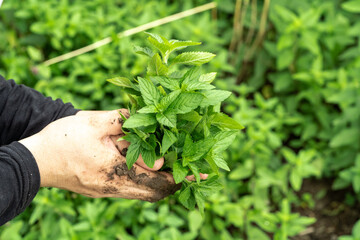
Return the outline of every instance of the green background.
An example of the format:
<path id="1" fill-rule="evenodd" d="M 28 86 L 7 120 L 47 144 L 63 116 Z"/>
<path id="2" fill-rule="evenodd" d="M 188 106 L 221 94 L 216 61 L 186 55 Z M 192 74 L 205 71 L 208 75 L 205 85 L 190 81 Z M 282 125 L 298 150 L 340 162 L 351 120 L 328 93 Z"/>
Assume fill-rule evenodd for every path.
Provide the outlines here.
<path id="1" fill-rule="evenodd" d="M 320 0 L 289 1 L 283 0 L 218 0 L 217 8 L 149 30 L 169 38 L 204 42 L 201 46 L 192 49 L 216 53 L 216 58 L 203 67 L 206 72 L 218 71 L 216 83 L 218 88 L 233 91 L 233 95 L 224 103 L 223 110 L 246 127 L 225 155 L 232 172 L 221 172 L 224 189 L 207 200 L 204 219 L 198 211 L 188 211 L 178 203 L 175 196 L 153 204 L 134 200 L 114 199 L 92 199 L 57 189 L 41 189 L 29 208 L 13 220 L 0 228 L 0 239 L 183 239 L 288 239 L 300 233 L 316 220 L 295 212 L 300 207 L 311 209 L 320 196 L 315 197 L 300 191 L 306 178 L 316 181 L 320 179 L 329 183 L 334 190 L 346 189 L 346 201 L 340 203 L 347 207 L 354 207 L 358 202 L 360 190 L 360 14 L 360 1 Z M 145 34 L 141 33 L 121 39 L 116 38 L 117 33 L 209 2 L 200 0 L 166 1 L 142 0 L 135 1 L 113 0 L 26 0 L 5 0 L 0 10 L 0 74 L 7 78 L 34 88 L 46 95 L 73 103 L 75 107 L 83 109 L 115 109 L 126 106 L 127 98 L 119 89 L 105 81 L 110 77 L 145 75 L 147 58 L 133 54 L 132 45 L 145 45 Z M 113 38 L 113 42 L 81 56 L 47 67 L 40 65 L 43 61 L 82 47 L 109 36 Z M 356 224 L 351 235 L 341 239 L 357 239 L 360 235 L 360 224 Z M 235 11 L 235 4 L 241 5 L 240 14 Z"/>

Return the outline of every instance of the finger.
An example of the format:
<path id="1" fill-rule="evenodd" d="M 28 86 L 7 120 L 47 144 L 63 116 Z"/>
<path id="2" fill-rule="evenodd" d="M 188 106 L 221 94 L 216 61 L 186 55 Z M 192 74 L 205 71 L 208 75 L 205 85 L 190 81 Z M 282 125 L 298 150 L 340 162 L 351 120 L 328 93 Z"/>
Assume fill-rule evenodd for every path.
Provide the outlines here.
<path id="1" fill-rule="evenodd" d="M 200 177 L 202 180 L 206 180 L 208 176 L 208 174 L 204 174 L 200 173 Z"/>
<path id="2" fill-rule="evenodd" d="M 102 113 L 98 115 L 90 116 L 90 121 L 94 121 L 94 124 L 98 125 L 96 126 L 100 128 L 101 128 L 103 133 L 107 135 L 118 135 L 123 134 L 122 129 L 122 125 L 124 121 L 120 113 L 127 117 L 130 115 L 126 109 L 121 109 L 119 110 L 109 111 Z"/>
<path id="3" fill-rule="evenodd" d="M 208 176 L 208 174 L 204 174 L 200 173 L 200 179 L 202 180 L 206 180 Z M 195 181 L 196 180 L 194 175 L 189 175 L 191 176 L 187 176 L 186 179 L 190 181 Z"/>
<path id="4" fill-rule="evenodd" d="M 155 161 L 154 166 L 151 168 L 147 166 L 143 160 L 142 155 L 141 157 L 141 153 L 140 156 L 138 160 L 137 159 L 136 164 L 143 168 L 151 171 L 155 171 L 160 170 L 164 163 L 164 159 L 163 157 Z"/>

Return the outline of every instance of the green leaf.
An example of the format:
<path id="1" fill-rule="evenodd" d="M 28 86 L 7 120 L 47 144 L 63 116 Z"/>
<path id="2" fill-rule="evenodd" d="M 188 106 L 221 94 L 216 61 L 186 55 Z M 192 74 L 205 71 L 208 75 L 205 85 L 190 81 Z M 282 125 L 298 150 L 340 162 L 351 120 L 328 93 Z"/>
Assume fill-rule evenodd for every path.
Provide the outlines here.
<path id="1" fill-rule="evenodd" d="M 173 102 L 169 107 L 173 113 L 178 114 L 183 114 L 189 112 L 193 110 L 199 106 L 203 99 L 203 97 L 201 94 L 197 93 L 190 93 L 184 92 L 186 93 L 181 93 Z"/>
<path id="2" fill-rule="evenodd" d="M 200 173 L 197 165 L 193 163 L 189 163 L 188 165 L 195 178 L 197 183 L 200 183 Z"/>
<path id="3" fill-rule="evenodd" d="M 180 89 L 179 81 L 175 79 L 170 78 L 163 76 L 151 76 L 150 79 L 157 82 L 164 87 L 170 90 L 174 91 L 178 89 Z"/>
<path id="4" fill-rule="evenodd" d="M 138 113 L 157 113 L 158 111 L 158 109 L 153 105 L 150 105 L 146 106 L 142 108 L 139 110 L 138 109 Z"/>
<path id="5" fill-rule="evenodd" d="M 203 222 L 203 218 L 199 212 L 195 210 L 196 211 L 191 211 L 188 215 L 189 228 L 191 232 L 195 232 L 199 230 L 201 227 Z"/>
<path id="6" fill-rule="evenodd" d="M 360 13 L 360 1 L 358 0 L 351 0 L 353 1 L 348 1 L 342 4 L 341 6 L 344 10 L 355 13 Z"/>
<path id="7" fill-rule="evenodd" d="M 195 206 L 195 199 L 194 194 L 193 194 L 191 189 L 191 185 L 189 185 L 180 193 L 179 198 L 180 203 L 181 203 L 187 208 L 190 210 L 194 210 Z"/>
<path id="8" fill-rule="evenodd" d="M 137 54 L 141 54 L 149 57 L 152 58 L 154 54 L 152 50 L 150 48 L 146 47 L 134 46 L 134 50 Z"/>
<path id="9" fill-rule="evenodd" d="M 291 149 L 284 147 L 282 150 L 282 152 L 286 160 L 290 163 L 291 163 L 295 164 L 297 160 L 297 156 L 296 155 Z"/>
<path id="10" fill-rule="evenodd" d="M 212 85 L 211 84 L 198 82 L 192 82 L 194 83 L 190 83 L 187 87 L 186 89 L 187 91 L 202 90 L 210 90 L 216 87 Z"/>
<path id="11" fill-rule="evenodd" d="M 211 168 L 213 172 L 216 172 L 214 173 L 219 174 L 219 168 L 216 164 L 213 157 L 213 154 L 207 154 L 205 157 L 205 159 Z"/>
<path id="12" fill-rule="evenodd" d="M 246 167 L 248 166 L 242 167 L 244 166 L 240 166 L 233 170 L 232 170 L 230 174 L 229 175 L 229 179 L 232 180 L 239 180 L 249 178 L 253 173 L 253 169 L 251 168 Z"/>
<path id="13" fill-rule="evenodd" d="M 198 190 L 204 197 L 208 197 L 212 195 L 214 193 L 222 189 L 223 187 L 219 180 L 219 178 L 218 176 L 214 176 L 200 183 Z"/>
<path id="14" fill-rule="evenodd" d="M 173 176 L 176 184 L 177 184 L 183 181 L 187 175 L 188 173 L 188 169 L 185 167 L 183 167 L 180 161 L 175 161 L 173 164 Z"/>
<path id="15" fill-rule="evenodd" d="M 180 54 L 172 60 L 172 63 L 175 64 L 180 64 L 197 65 L 201 65 L 210 61 L 215 57 L 215 54 L 210 53 L 206 52 L 185 52 Z"/>
<path id="16" fill-rule="evenodd" d="M 170 105 L 170 104 L 174 102 L 174 100 L 178 97 L 181 92 L 181 90 L 177 90 L 170 93 L 161 99 L 159 106 L 158 104 L 158 109 L 162 112 L 166 110 Z"/>
<path id="17" fill-rule="evenodd" d="M 354 144 L 359 140 L 360 134 L 359 128 L 345 128 L 333 137 L 330 142 L 330 147 L 334 148 L 344 146 L 350 146 Z"/>
<path id="18" fill-rule="evenodd" d="M 129 133 L 119 139 L 124 140 L 125 140 L 131 143 L 135 143 L 133 144 L 141 142 L 141 139 L 137 134 L 133 133 Z"/>
<path id="19" fill-rule="evenodd" d="M 156 156 L 155 149 L 150 150 L 146 149 L 143 147 L 141 147 L 140 152 L 143 160 L 147 166 L 151 168 L 153 167 L 156 160 Z M 143 146 L 142 144 L 141 146 Z"/>
<path id="20" fill-rule="evenodd" d="M 152 125 L 156 123 L 157 121 L 154 114 L 143 114 L 139 113 L 141 114 L 137 114 L 130 116 L 130 118 L 126 120 L 123 126 L 125 128 L 135 128 L 139 127 Z"/>
<path id="21" fill-rule="evenodd" d="M 168 71 L 168 67 L 164 64 L 162 62 L 159 54 L 156 53 L 151 59 L 148 66 L 148 75 L 154 75 L 163 76 L 167 75 Z"/>
<path id="22" fill-rule="evenodd" d="M 195 199 L 198 206 L 200 212 L 202 216 L 204 216 L 205 202 L 205 197 L 200 193 L 202 192 L 195 191 Z"/>
<path id="23" fill-rule="evenodd" d="M 183 157 L 186 156 L 190 156 L 192 155 L 193 147 L 193 141 L 190 134 L 186 134 L 184 143 L 183 147 L 183 151 L 182 155 Z"/>
<path id="24" fill-rule="evenodd" d="M 122 77 L 114 77 L 116 78 L 107 79 L 107 81 L 115 85 L 122 87 L 129 88 L 133 88 L 133 86 L 131 82 L 128 78 Z"/>
<path id="25" fill-rule="evenodd" d="M 231 92 L 222 90 L 208 90 L 210 91 L 206 91 L 202 92 L 204 98 L 200 106 L 202 107 L 206 107 L 211 105 L 215 105 L 222 102 L 223 101 L 228 98 L 231 94 Z"/>
<path id="26" fill-rule="evenodd" d="M 224 158 L 220 155 L 214 155 L 213 157 L 214 161 L 218 167 L 223 169 L 227 171 L 230 171 L 230 169 L 227 164 L 227 163 Z"/>
<path id="27" fill-rule="evenodd" d="M 183 156 L 185 164 L 189 162 L 192 162 L 200 160 L 203 157 L 209 152 L 214 145 L 216 141 L 215 139 L 211 138 L 210 137 L 193 143 L 192 142 L 190 135 L 188 134 L 185 140 L 185 143 L 183 149 Z"/>
<path id="28" fill-rule="evenodd" d="M 176 123 L 177 119 L 176 120 L 176 115 L 170 112 L 166 112 L 164 113 L 160 113 L 156 114 L 156 119 L 159 123 L 172 128 L 176 127 Z"/>
<path id="29" fill-rule="evenodd" d="M 220 153 L 227 149 L 234 141 L 236 137 L 237 131 L 221 131 L 215 135 L 214 137 L 217 141 L 214 145 L 213 147 L 213 151 L 218 154 L 219 153 Z"/>
<path id="30" fill-rule="evenodd" d="M 352 231 L 352 235 L 356 238 L 360 238 L 360 220 L 358 220 L 353 227 Z"/>
<path id="31" fill-rule="evenodd" d="M 38 49 L 32 46 L 28 46 L 26 49 L 28 54 L 32 60 L 37 61 L 41 61 L 43 60 L 43 56 L 42 52 Z"/>
<path id="32" fill-rule="evenodd" d="M 184 41 L 174 40 L 170 40 L 169 43 L 169 45 L 171 49 L 171 51 L 174 51 L 183 49 L 189 46 L 201 45 L 200 44 L 202 43 L 200 42 Z"/>
<path id="33" fill-rule="evenodd" d="M 165 154 L 170 147 L 177 141 L 177 138 L 170 130 L 164 129 L 164 133 L 162 141 L 162 150 L 161 148 L 162 154 Z"/>
<path id="34" fill-rule="evenodd" d="M 131 143 L 126 154 L 126 163 L 128 167 L 128 169 L 132 169 L 131 168 L 135 162 L 136 162 L 139 157 L 140 153 L 140 143 L 138 142 L 134 143 Z"/>
<path id="35" fill-rule="evenodd" d="M 294 190 L 299 191 L 301 187 L 302 183 L 302 177 L 298 171 L 299 170 L 295 169 L 291 171 L 290 178 L 290 182 Z"/>
<path id="36" fill-rule="evenodd" d="M 210 72 L 212 73 L 203 74 L 200 76 L 199 81 L 199 82 L 210 83 L 215 79 L 217 73 L 215 72 Z"/>
<path id="37" fill-rule="evenodd" d="M 187 85 L 193 82 L 199 82 L 199 80 L 201 72 L 201 68 L 199 67 L 192 67 L 185 73 L 181 81 L 182 83 L 182 87 L 183 89 L 187 87 Z"/>
<path id="38" fill-rule="evenodd" d="M 210 116 L 209 121 L 211 124 L 222 128 L 237 129 L 243 129 L 244 127 L 239 123 L 235 120 L 231 118 L 225 114 L 221 113 L 215 113 Z"/>
<path id="39" fill-rule="evenodd" d="M 157 105 L 160 100 L 161 96 L 159 91 L 155 86 L 150 80 L 139 77 L 138 78 L 139 84 L 141 93 L 145 103 L 148 105 Z"/>
<path id="40" fill-rule="evenodd" d="M 158 42 L 159 43 L 164 43 L 163 39 L 164 38 L 159 35 L 154 33 L 146 32 L 144 33 L 150 36 L 147 38 L 150 38 Z"/>
<path id="41" fill-rule="evenodd" d="M 294 53 L 292 49 L 293 48 L 288 48 L 290 49 L 285 49 L 280 52 L 276 60 L 277 60 L 276 62 L 277 70 L 282 70 L 288 67 L 293 62 L 295 55 L 294 57 Z"/>
<path id="42" fill-rule="evenodd" d="M 184 120 L 193 122 L 197 123 L 202 119 L 202 115 L 201 117 L 196 111 L 190 111 L 190 112 L 183 114 L 178 115 L 178 116 L 180 120 Z"/>

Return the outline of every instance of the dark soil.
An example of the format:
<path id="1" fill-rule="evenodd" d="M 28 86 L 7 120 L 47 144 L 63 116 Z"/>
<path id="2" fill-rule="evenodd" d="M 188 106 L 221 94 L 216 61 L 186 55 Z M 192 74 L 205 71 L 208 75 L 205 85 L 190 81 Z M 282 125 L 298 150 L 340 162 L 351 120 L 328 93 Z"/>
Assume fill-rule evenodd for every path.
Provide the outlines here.
<path id="1" fill-rule="evenodd" d="M 114 167 L 114 171 L 107 174 L 108 180 L 109 181 L 114 179 L 114 174 L 120 177 L 126 177 L 128 181 L 132 181 L 134 183 L 138 186 L 144 186 L 153 190 L 153 196 L 149 197 L 149 199 L 144 200 L 152 202 L 158 201 L 168 196 L 173 194 L 181 188 L 181 184 L 177 184 L 171 183 L 167 177 L 161 172 L 155 172 L 151 178 L 148 174 L 144 173 L 137 173 L 135 167 L 133 167 L 129 170 L 125 162 Z"/>
<path id="2" fill-rule="evenodd" d="M 337 240 L 339 236 L 346 235 L 351 235 L 352 228 L 355 223 L 360 217 L 360 204 L 355 202 L 353 207 L 345 203 L 346 195 L 353 193 L 351 189 L 337 191 L 331 190 L 332 180 L 323 179 L 323 180 L 309 179 L 305 181 L 301 190 L 298 194 L 299 197 L 306 193 L 310 193 L 315 203 L 314 207 L 310 208 L 306 206 L 300 206 L 294 209 L 297 212 L 304 216 L 313 217 L 318 220 L 297 236 L 292 238 L 294 240 Z"/>

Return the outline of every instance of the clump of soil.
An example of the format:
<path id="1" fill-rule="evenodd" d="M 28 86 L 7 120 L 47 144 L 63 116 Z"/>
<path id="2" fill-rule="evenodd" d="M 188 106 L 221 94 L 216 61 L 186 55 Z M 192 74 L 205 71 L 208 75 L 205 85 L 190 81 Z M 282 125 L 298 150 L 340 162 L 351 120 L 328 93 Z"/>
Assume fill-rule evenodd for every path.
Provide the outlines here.
<path id="1" fill-rule="evenodd" d="M 164 198 L 175 193 L 175 192 L 181 188 L 181 184 L 177 184 L 171 183 L 163 173 L 159 172 L 154 172 L 154 176 L 150 177 L 148 174 L 144 173 L 138 174 L 136 171 L 135 167 L 133 167 L 129 170 L 125 162 L 114 167 L 114 172 L 108 174 L 109 181 L 113 179 L 113 173 L 120 177 L 126 176 L 128 180 L 133 182 L 137 185 L 141 186 L 145 186 L 147 188 L 153 189 L 154 195 L 146 201 L 154 202 Z"/>
<path id="2" fill-rule="evenodd" d="M 355 203 L 353 207 L 345 203 L 346 196 L 348 193 L 352 193 L 352 189 L 349 189 L 337 191 L 331 190 L 332 180 L 326 179 L 321 180 L 311 179 L 305 180 L 301 190 L 298 194 L 300 198 L 305 193 L 310 193 L 315 202 L 315 206 L 313 208 L 305 207 L 296 207 L 294 210 L 304 216 L 313 217 L 318 220 L 297 236 L 292 238 L 295 240 L 337 240 L 339 236 L 346 235 L 351 235 L 352 227 L 360 217 L 360 203 Z M 326 195 L 318 199 L 320 192 L 322 192 Z"/>

